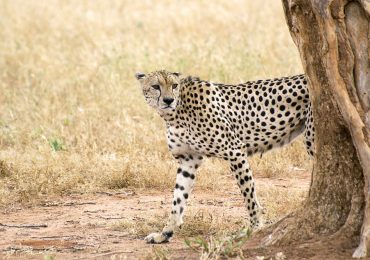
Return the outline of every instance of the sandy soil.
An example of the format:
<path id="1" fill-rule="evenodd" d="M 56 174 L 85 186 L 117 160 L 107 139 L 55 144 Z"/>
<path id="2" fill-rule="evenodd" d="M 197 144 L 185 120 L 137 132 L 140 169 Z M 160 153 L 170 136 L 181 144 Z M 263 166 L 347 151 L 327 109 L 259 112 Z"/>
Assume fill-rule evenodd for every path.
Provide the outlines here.
<path id="1" fill-rule="evenodd" d="M 57 259 L 136 259 L 154 255 L 153 251 L 156 246 L 146 244 L 141 237 L 136 237 L 124 231 L 114 231 L 111 226 L 118 221 L 144 219 L 153 214 L 162 214 L 168 210 L 171 199 L 171 191 L 164 192 L 143 190 L 127 191 L 103 192 L 91 194 L 76 194 L 61 198 L 50 198 L 39 205 L 31 207 L 19 206 L 4 209 L 0 214 L 0 259 L 44 259 L 47 254 Z M 206 192 L 195 189 L 190 205 L 192 209 L 212 208 L 212 212 L 225 218 L 230 217 L 244 219 L 245 211 L 241 198 L 236 189 L 231 191 Z M 350 258 L 351 249 L 344 250 L 336 257 L 332 250 L 320 255 L 319 251 L 313 251 L 304 247 L 300 248 L 279 248 L 261 249 L 250 243 L 244 255 L 249 259 L 254 259 L 258 256 L 274 257 L 277 252 L 282 252 L 291 259 L 299 258 L 314 259 L 320 259 L 321 255 L 327 258 L 331 255 L 336 259 L 343 259 Z M 268 187 L 270 185 L 284 189 L 307 189 L 309 184 L 309 173 L 297 179 L 257 179 L 257 185 Z M 198 253 L 186 247 L 183 238 L 175 237 L 171 242 L 160 247 L 168 249 L 172 258 L 179 258 L 198 259 Z"/>

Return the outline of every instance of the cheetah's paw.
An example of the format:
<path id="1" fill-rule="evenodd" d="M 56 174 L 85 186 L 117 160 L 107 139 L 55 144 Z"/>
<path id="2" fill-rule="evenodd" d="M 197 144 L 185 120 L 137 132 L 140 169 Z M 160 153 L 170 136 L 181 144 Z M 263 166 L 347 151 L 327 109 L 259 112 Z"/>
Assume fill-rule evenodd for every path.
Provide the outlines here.
<path id="1" fill-rule="evenodd" d="M 152 233 L 150 234 L 143 239 L 148 243 L 155 244 L 156 244 L 169 242 L 169 238 L 171 237 L 165 235 L 164 233 Z"/>

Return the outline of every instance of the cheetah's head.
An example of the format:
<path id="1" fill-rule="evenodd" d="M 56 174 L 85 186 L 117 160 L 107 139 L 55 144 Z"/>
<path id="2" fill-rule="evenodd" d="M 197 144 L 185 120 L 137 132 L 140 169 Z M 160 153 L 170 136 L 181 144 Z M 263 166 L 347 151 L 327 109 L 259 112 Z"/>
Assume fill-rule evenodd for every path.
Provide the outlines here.
<path id="1" fill-rule="evenodd" d="M 180 90 L 180 73 L 173 73 L 162 70 L 158 71 L 152 72 L 148 74 L 140 73 L 136 73 L 136 78 L 140 83 L 144 96 L 148 104 L 157 110 L 161 114 L 165 113 L 166 114 L 173 112 L 176 108 L 179 102 Z"/>

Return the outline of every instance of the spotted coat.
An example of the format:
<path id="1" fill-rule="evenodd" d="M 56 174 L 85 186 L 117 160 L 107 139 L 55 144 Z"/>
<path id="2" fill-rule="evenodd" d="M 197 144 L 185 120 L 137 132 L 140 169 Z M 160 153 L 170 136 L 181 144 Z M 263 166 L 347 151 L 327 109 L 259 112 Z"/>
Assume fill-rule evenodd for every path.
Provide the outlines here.
<path id="1" fill-rule="evenodd" d="M 261 154 L 276 147 L 280 147 L 291 142 L 295 138 L 303 132 L 305 145 L 309 155 L 314 155 L 314 131 L 312 114 L 306 78 L 302 75 L 272 79 L 252 81 L 235 85 L 208 82 L 195 77 L 183 77 L 177 73 L 173 73 L 165 71 L 158 71 L 147 74 L 139 73 L 135 75 L 140 82 L 144 96 L 150 106 L 154 107 L 166 123 L 168 148 L 179 163 L 171 212 L 168 222 L 161 233 L 152 233 L 146 237 L 146 241 L 152 243 L 160 243 L 168 241 L 171 237 L 176 227 L 181 226 L 186 201 L 189 197 L 195 180 L 197 168 L 201 165 L 204 156 L 222 158 L 230 162 L 231 170 L 236 179 L 247 208 L 251 227 L 256 228 L 261 225 L 260 216 L 262 208 L 257 199 L 254 180 L 248 163 L 247 158 L 257 153 Z"/>

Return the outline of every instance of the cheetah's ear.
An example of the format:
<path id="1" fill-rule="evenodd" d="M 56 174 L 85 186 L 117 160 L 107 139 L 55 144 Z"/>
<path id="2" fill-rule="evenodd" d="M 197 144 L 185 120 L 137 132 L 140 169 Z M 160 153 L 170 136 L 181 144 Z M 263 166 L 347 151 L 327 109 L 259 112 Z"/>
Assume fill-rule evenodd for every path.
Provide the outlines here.
<path id="1" fill-rule="evenodd" d="M 144 79 L 146 75 L 143 73 L 139 72 L 135 74 L 136 79 L 139 80 Z"/>
<path id="2" fill-rule="evenodd" d="M 177 72 L 173 72 L 172 74 L 178 77 L 181 76 L 181 73 Z"/>

